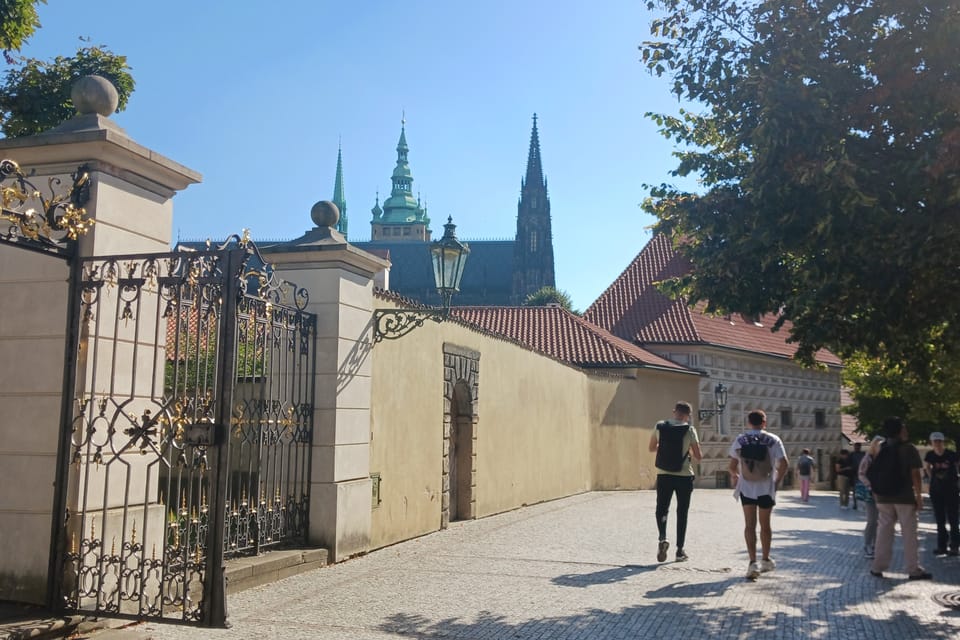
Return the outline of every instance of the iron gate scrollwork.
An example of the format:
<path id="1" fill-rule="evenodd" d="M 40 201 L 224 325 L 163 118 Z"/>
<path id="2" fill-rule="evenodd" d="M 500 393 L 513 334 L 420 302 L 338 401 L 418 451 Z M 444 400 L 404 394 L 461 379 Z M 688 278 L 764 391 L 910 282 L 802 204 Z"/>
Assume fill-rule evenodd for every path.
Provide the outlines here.
<path id="1" fill-rule="evenodd" d="M 276 277 L 247 237 L 203 250 L 80 259 L 75 267 L 74 328 L 76 359 L 73 379 L 68 381 L 73 407 L 63 433 L 65 491 L 61 499 L 65 516 L 58 540 L 57 601 L 64 610 L 141 619 L 155 619 L 218 626 L 227 623 L 223 563 L 229 556 L 256 553 L 272 545 L 305 543 L 308 523 L 310 452 L 312 435 L 315 316 L 305 312 L 306 294 Z"/>

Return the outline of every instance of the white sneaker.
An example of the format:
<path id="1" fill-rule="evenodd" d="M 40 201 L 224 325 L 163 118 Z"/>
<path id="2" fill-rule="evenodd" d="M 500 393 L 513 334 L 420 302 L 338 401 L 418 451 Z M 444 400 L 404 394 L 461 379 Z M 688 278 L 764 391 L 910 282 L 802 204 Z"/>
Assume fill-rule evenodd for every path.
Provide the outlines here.
<path id="1" fill-rule="evenodd" d="M 772 558 L 768 560 L 761 560 L 759 564 L 759 569 L 761 573 L 771 572 L 775 570 L 776 564 Z"/>
<path id="2" fill-rule="evenodd" d="M 746 578 L 750 580 L 756 580 L 759 576 L 761 572 L 756 562 L 750 562 L 746 575 Z"/>

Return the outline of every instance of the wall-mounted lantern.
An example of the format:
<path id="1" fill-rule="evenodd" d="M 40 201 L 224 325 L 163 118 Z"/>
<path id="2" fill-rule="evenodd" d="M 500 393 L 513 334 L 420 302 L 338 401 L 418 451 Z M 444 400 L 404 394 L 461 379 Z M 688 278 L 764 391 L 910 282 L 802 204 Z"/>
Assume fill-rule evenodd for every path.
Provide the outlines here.
<path id="1" fill-rule="evenodd" d="M 448 217 L 448 221 L 444 226 L 444 233 L 441 239 L 433 242 L 430 249 L 435 285 L 442 302 L 441 307 L 417 309 L 375 309 L 374 314 L 374 341 L 379 342 L 385 339 L 397 339 L 409 333 L 429 319 L 439 323 L 444 321 L 449 315 L 452 296 L 458 292 L 466 261 L 470 251 L 468 246 L 458 241 L 455 233 L 456 225 L 452 223 L 452 217 Z"/>
<path id="2" fill-rule="evenodd" d="M 700 409 L 698 412 L 698 418 L 702 421 L 711 416 L 716 415 L 722 415 L 727 403 L 727 389 L 723 383 L 718 383 L 714 390 L 715 401 L 716 409 Z"/>

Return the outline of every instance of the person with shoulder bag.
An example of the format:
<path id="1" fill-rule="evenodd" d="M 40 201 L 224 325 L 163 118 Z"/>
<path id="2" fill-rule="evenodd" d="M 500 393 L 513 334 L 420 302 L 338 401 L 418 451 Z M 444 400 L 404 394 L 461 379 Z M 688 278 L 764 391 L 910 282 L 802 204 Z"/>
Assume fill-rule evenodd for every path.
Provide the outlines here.
<path id="1" fill-rule="evenodd" d="M 657 498 L 656 507 L 656 518 L 659 537 L 658 542 L 657 561 L 662 563 L 666 560 L 669 543 L 667 539 L 667 521 L 672 495 L 677 494 L 676 561 L 686 561 L 688 557 L 684 548 L 688 514 L 694 479 L 694 461 L 699 462 L 702 456 L 696 429 L 690 422 L 692 407 L 688 402 L 677 402 L 673 412 L 673 418 L 657 423 L 649 442 L 649 451 L 656 453 L 657 480 L 656 485 Z"/>

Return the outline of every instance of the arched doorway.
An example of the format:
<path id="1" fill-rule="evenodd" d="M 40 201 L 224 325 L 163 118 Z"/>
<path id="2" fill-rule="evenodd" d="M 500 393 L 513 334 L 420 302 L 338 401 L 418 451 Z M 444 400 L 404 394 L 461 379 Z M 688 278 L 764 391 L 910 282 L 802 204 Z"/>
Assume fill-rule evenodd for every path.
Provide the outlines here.
<path id="1" fill-rule="evenodd" d="M 479 352 L 444 343 L 444 397 L 443 496 L 441 508 L 441 528 L 447 528 L 451 520 L 471 519 L 476 517 L 476 439 L 478 419 L 477 410 L 479 359 Z"/>
<path id="2" fill-rule="evenodd" d="M 454 521 L 476 517 L 472 509 L 473 498 L 472 494 L 473 448 L 473 424 L 469 391 L 465 382 L 461 380 L 456 383 L 451 406 L 451 430 L 449 440 L 449 460 L 450 464 L 449 479 L 450 494 L 449 503 L 449 519 Z"/>

